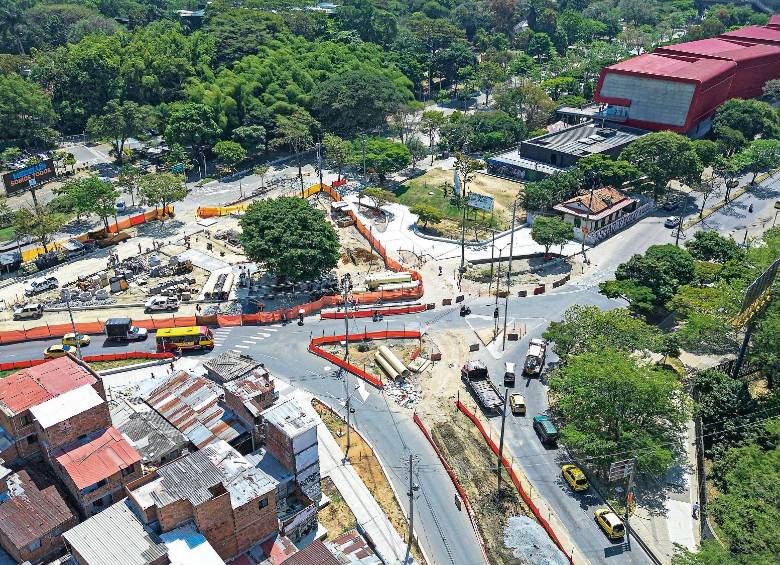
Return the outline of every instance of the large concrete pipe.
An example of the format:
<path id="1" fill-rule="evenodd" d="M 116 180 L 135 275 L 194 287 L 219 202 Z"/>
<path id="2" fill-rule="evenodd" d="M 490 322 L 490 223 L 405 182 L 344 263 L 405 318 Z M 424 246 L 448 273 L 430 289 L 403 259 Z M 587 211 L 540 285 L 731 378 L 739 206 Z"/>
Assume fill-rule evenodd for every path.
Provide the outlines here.
<path id="1" fill-rule="evenodd" d="M 385 360 L 400 374 L 404 376 L 409 376 L 410 372 L 392 351 L 384 345 L 379 347 L 378 351 Z"/>
<path id="2" fill-rule="evenodd" d="M 399 374 L 378 352 L 375 355 L 375 360 L 390 378 L 394 379 L 398 378 Z"/>

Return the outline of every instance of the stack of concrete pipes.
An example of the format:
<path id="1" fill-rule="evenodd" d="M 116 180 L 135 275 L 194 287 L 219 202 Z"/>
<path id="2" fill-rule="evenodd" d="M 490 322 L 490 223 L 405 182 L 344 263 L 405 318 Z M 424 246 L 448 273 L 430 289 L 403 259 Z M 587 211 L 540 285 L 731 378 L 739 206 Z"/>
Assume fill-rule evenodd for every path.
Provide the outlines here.
<path id="1" fill-rule="evenodd" d="M 401 376 L 407 376 L 411 373 L 391 350 L 384 345 L 380 346 L 375 356 L 375 360 L 390 378 L 395 379 Z"/>

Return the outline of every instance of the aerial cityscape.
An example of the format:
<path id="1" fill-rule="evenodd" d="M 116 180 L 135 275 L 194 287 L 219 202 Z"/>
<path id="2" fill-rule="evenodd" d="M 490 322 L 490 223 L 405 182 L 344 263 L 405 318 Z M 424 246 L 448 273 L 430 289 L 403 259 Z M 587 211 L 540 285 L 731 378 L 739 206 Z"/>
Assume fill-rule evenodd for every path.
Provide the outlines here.
<path id="1" fill-rule="evenodd" d="M 776 565 L 780 560 L 780 5 L 777 0 L 338 0 L 0 0 L 0 565 Z"/>

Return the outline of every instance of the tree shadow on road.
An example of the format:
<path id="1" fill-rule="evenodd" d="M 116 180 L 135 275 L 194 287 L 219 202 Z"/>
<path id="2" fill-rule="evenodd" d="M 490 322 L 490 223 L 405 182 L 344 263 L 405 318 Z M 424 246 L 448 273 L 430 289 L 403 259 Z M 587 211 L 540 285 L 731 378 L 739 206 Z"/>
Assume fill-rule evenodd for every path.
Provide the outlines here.
<path id="1" fill-rule="evenodd" d="M 180 229 L 185 225 L 181 220 L 174 219 L 163 222 L 155 221 L 140 225 L 138 229 L 138 235 L 148 237 L 152 237 L 156 239 L 170 237 L 176 235 Z"/>

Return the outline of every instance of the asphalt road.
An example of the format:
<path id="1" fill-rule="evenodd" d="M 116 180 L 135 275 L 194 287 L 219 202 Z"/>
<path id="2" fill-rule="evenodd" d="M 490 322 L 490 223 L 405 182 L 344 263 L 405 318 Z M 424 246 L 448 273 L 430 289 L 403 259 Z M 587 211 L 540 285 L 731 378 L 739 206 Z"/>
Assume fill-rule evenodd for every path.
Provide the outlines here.
<path id="1" fill-rule="evenodd" d="M 454 490 L 430 448 L 412 422 L 410 412 L 400 408 L 377 391 L 350 376 L 348 380 L 353 401 L 355 426 L 373 445 L 389 473 L 390 478 L 405 507 L 408 478 L 404 461 L 411 452 L 418 458 L 423 470 L 415 477 L 420 486 L 415 504 L 416 534 L 433 563 L 467 565 L 484 562 L 465 514 L 454 506 Z M 543 448 L 530 427 L 531 416 L 547 410 L 546 386 L 538 380 L 518 379 L 515 389 L 524 391 L 528 408 L 528 417 L 507 417 L 506 448 L 523 467 L 528 477 L 564 523 L 575 543 L 574 555 L 585 555 L 592 563 L 637 564 L 650 562 L 638 546 L 610 543 L 592 521 L 592 511 L 603 503 L 594 493 L 575 495 L 560 479 L 560 465 L 567 457 L 561 450 Z M 592 304 L 606 309 L 622 305 L 597 294 L 597 283 L 611 277 L 617 265 L 652 244 L 674 242 L 673 231 L 662 226 L 666 213 L 659 212 L 611 238 L 587 253 L 595 268 L 572 284 L 545 295 L 509 300 L 509 321 L 527 326 L 528 332 L 522 341 L 511 344 L 500 358 L 483 349 L 476 356 L 487 363 L 496 382 L 502 389 L 503 361 L 507 360 L 519 363 L 526 351 L 528 338 L 539 336 L 550 321 L 559 319 L 569 305 Z M 216 352 L 234 348 L 262 360 L 274 374 L 317 395 L 336 408 L 343 407 L 345 388 L 343 377 L 326 362 L 308 353 L 306 348 L 310 334 L 342 333 L 343 322 L 308 318 L 304 326 L 223 328 L 214 332 L 219 336 Z M 747 228 L 754 235 L 771 224 L 774 214 L 773 203 L 780 198 L 780 181 L 776 176 L 722 209 L 703 224 L 687 231 L 687 237 L 702 227 L 737 236 Z M 381 324 L 366 323 L 368 329 L 424 327 L 429 331 L 445 328 L 488 327 L 492 325 L 493 302 L 487 298 L 471 301 L 472 316 L 465 320 L 459 317 L 455 307 L 396 319 L 388 318 Z M 4 361 L 40 357 L 44 348 L 57 340 L 9 344 L 2 348 Z M 154 339 L 122 347 L 104 346 L 101 336 L 93 336 L 93 343 L 83 352 L 91 354 L 117 350 L 154 350 Z M 751 203 L 755 207 L 752 214 L 748 210 Z"/>

